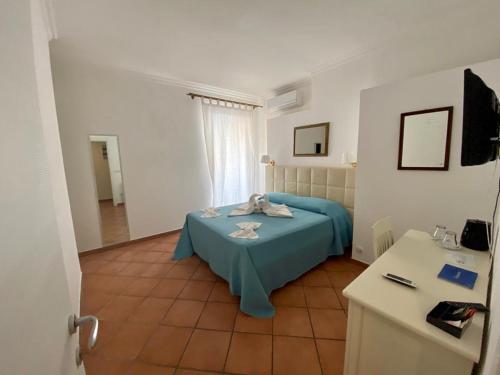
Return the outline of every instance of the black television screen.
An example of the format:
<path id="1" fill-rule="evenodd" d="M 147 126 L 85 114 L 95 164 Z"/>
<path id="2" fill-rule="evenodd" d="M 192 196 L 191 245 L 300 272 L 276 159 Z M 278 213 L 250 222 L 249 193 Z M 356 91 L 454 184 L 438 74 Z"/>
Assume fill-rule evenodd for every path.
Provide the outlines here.
<path id="1" fill-rule="evenodd" d="M 499 136 L 500 114 L 499 102 L 494 91 L 485 84 L 480 77 L 473 73 L 470 68 L 464 71 L 464 92 L 463 125 L 461 163 L 462 166 L 471 166 L 483 164 L 496 159 L 498 154 L 498 141 L 493 140 Z"/>

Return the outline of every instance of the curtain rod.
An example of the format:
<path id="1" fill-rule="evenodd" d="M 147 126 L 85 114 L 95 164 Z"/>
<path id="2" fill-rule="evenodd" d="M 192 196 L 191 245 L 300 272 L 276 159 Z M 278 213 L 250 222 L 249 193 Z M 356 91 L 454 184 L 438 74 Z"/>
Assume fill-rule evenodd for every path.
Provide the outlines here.
<path id="1" fill-rule="evenodd" d="M 222 101 L 223 102 L 236 104 L 249 106 L 253 108 L 262 108 L 262 106 L 260 105 L 253 104 L 228 100 L 220 98 L 208 96 L 192 93 L 191 93 L 186 94 L 192 98 L 190 99 L 194 99 L 196 97 L 212 100 Z"/>

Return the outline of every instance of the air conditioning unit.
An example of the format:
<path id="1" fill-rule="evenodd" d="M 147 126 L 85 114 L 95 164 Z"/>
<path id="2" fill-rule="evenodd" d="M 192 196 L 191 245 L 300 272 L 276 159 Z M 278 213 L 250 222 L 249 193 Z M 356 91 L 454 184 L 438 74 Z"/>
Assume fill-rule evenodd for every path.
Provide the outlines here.
<path id="1" fill-rule="evenodd" d="M 268 112 L 273 112 L 280 111 L 292 108 L 300 105 L 300 99 L 299 94 L 297 90 L 293 90 L 284 94 L 282 94 L 267 100 L 267 108 Z"/>

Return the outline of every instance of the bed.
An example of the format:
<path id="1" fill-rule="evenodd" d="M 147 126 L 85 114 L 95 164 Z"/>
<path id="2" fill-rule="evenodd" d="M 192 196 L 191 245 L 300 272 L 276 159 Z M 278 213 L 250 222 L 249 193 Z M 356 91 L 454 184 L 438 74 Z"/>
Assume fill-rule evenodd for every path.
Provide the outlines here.
<path id="1" fill-rule="evenodd" d="M 222 207 L 219 210 L 222 215 L 215 218 L 201 218 L 202 211 L 192 212 L 187 215 L 183 230 L 174 254 L 174 259 L 183 259 L 196 254 L 208 263 L 212 270 L 227 281 L 232 294 L 241 296 L 240 303 L 240 310 L 254 317 L 273 317 L 275 310 L 269 299 L 271 292 L 294 280 L 331 256 L 343 254 L 343 249 L 352 243 L 352 212 L 345 202 L 348 168 L 296 168 L 296 174 L 290 172 L 281 174 L 280 167 L 267 167 L 266 185 L 271 203 L 283 203 L 290 207 L 295 218 L 285 218 L 269 217 L 260 213 L 247 216 L 231 217 L 226 216 L 237 205 Z M 236 224 L 244 221 L 255 221 L 263 224 L 257 231 L 259 238 L 255 240 L 232 238 L 227 235 L 237 229 Z M 324 173 L 324 189 L 318 184 L 311 184 L 312 181 L 318 182 L 318 174 Z M 336 195 L 341 201 L 327 199 L 327 191 Z M 309 183 L 303 181 L 308 171 L 311 176 Z M 287 187 L 292 190 L 294 181 L 297 187 L 294 191 L 285 191 Z M 343 182 L 345 188 L 339 189 Z M 342 197 L 339 190 L 343 190 Z"/>

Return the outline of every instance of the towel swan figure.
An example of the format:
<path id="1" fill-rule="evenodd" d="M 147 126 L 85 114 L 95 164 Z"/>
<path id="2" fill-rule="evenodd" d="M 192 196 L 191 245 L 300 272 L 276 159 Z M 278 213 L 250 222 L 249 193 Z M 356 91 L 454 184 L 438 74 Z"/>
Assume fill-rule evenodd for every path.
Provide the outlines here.
<path id="1" fill-rule="evenodd" d="M 257 193 L 253 193 L 250 197 L 248 202 L 234 209 L 230 212 L 228 216 L 238 216 L 249 215 L 254 213 L 258 213 L 262 212 L 268 216 L 279 217 L 283 217 L 292 218 L 293 215 L 287 206 L 283 204 L 274 205 L 270 203 L 269 198 L 267 194 L 262 195 Z"/>
<path id="2" fill-rule="evenodd" d="M 259 200 L 258 204 L 261 211 L 265 213 L 267 216 L 278 217 L 284 217 L 291 218 L 294 216 L 289 209 L 285 204 L 271 204 L 269 200 L 269 196 L 265 193 Z"/>
<path id="3" fill-rule="evenodd" d="M 250 197 L 248 202 L 244 204 L 239 206 L 231 211 L 228 216 L 238 216 L 249 215 L 255 212 L 256 209 L 258 209 L 258 205 L 257 201 L 260 196 L 261 198 L 261 194 L 255 193 L 250 196 Z"/>

